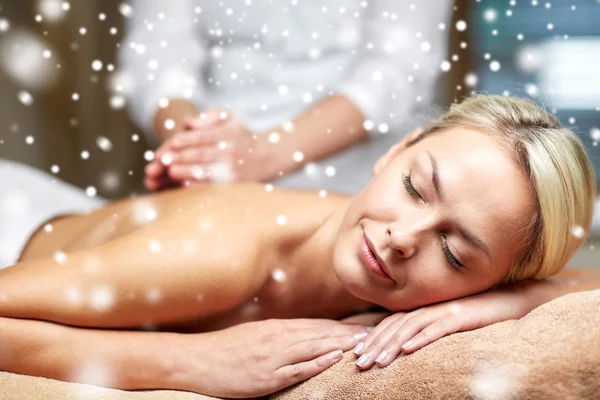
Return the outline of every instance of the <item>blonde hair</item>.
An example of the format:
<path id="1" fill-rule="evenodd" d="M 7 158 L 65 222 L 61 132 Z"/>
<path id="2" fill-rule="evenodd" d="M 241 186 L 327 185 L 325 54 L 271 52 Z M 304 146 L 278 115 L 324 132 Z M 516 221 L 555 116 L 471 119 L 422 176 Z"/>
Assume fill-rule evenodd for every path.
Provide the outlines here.
<path id="1" fill-rule="evenodd" d="M 501 284 L 505 284 L 526 279 L 545 279 L 560 271 L 583 242 L 591 224 L 596 188 L 594 171 L 582 143 L 573 131 L 563 126 L 557 118 L 532 101 L 518 98 L 477 94 L 458 104 L 452 104 L 449 111 L 427 127 L 422 134 L 408 144 L 409 146 L 436 132 L 455 127 L 469 128 L 496 137 L 513 154 L 514 160 L 529 177 L 536 196 L 535 210 L 523 228 L 525 240 L 522 245 L 522 257 L 514 260 L 509 272 Z"/>

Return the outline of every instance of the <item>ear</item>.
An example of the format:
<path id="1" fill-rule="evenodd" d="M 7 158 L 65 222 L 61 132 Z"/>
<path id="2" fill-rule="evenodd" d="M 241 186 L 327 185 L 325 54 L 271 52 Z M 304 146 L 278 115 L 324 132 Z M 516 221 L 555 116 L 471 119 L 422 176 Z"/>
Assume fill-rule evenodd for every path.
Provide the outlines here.
<path id="1" fill-rule="evenodd" d="M 424 128 L 417 128 L 406 136 L 399 142 L 394 145 L 383 155 L 379 158 L 375 165 L 372 172 L 376 175 L 384 169 L 387 165 L 394 157 L 405 149 L 407 144 L 413 140 L 415 140 L 418 136 L 424 132 Z"/>

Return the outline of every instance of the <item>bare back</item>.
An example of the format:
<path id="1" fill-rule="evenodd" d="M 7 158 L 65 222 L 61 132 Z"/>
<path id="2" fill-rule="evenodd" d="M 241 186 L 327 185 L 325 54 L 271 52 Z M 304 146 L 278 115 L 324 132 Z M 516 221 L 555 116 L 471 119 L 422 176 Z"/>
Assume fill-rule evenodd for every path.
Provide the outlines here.
<path id="1" fill-rule="evenodd" d="M 345 205 L 349 197 L 337 195 L 322 197 L 315 191 L 266 190 L 263 184 L 237 184 L 229 186 L 212 186 L 162 192 L 157 194 L 118 201 L 89 214 L 62 217 L 51 222 L 51 232 L 41 228 L 31 239 L 22 255 L 23 262 L 50 257 L 58 251 L 68 254 L 77 254 L 84 250 L 98 258 L 103 258 L 105 253 L 121 252 L 117 260 L 124 263 L 121 270 L 135 262 L 141 274 L 151 268 L 172 268 L 165 274 L 174 280 L 181 265 L 193 262 L 190 270 L 198 274 L 180 274 L 180 279 L 197 279 L 197 290 L 195 295 L 190 291 L 186 304 L 179 304 L 179 308 L 202 307 L 205 296 L 222 291 L 224 296 L 234 296 L 231 291 L 244 292 L 242 301 L 237 301 L 226 307 L 214 307 L 213 311 L 198 318 L 167 318 L 174 310 L 156 311 L 157 321 L 165 324 L 189 322 L 196 331 L 218 329 L 246 321 L 270 318 L 307 317 L 342 317 L 351 311 L 331 301 L 339 292 L 324 289 L 333 282 L 331 269 L 324 267 L 329 260 L 308 263 L 295 261 L 295 256 L 311 239 L 335 209 Z M 120 247 L 108 245 L 121 242 L 129 244 Z M 122 275 L 122 280 L 133 279 L 131 275 Z M 136 242 L 124 242 L 134 237 Z M 130 260 L 131 252 L 138 253 Z M 195 314 L 182 312 L 182 316 Z M 135 279 L 144 279 L 136 274 Z M 315 269 L 307 273 L 307 268 Z"/>

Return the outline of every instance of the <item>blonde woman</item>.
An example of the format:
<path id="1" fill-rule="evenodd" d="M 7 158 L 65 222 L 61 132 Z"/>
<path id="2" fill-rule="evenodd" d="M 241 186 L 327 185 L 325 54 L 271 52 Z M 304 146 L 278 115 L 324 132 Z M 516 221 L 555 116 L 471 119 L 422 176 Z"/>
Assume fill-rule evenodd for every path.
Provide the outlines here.
<path id="1" fill-rule="evenodd" d="M 355 197 L 313 191 L 286 191 L 254 184 L 201 187 L 115 202 L 88 215 L 68 216 L 52 221 L 30 239 L 18 264 L 0 271 L 0 366 L 2 370 L 67 380 L 90 382 L 80 368 L 98 364 L 114 374 L 96 384 L 126 389 L 170 388 L 226 397 L 252 397 L 267 394 L 320 373 L 341 358 L 342 352 L 355 348 L 358 368 L 385 367 L 401 352 L 410 353 L 445 335 L 521 317 L 539 305 L 565 293 L 600 287 L 598 276 L 585 275 L 569 282 L 556 276 L 582 242 L 591 222 L 595 192 L 594 174 L 582 144 L 571 131 L 561 126 L 556 118 L 529 101 L 495 96 L 475 96 L 451 107 L 450 111 L 425 130 L 415 131 L 383 155 L 375 167 L 373 180 Z M 332 321 L 380 306 L 393 312 L 368 333 L 363 325 Z M 140 326 L 162 332 L 135 332 Z M 151 216 L 140 222 L 140 208 Z"/>

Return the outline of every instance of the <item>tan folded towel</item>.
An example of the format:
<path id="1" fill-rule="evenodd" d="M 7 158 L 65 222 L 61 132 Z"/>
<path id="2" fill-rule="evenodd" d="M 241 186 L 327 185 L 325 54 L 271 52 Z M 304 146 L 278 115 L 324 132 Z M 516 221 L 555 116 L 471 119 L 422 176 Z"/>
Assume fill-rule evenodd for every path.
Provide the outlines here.
<path id="1" fill-rule="evenodd" d="M 387 399 L 391 400 L 412 399 L 600 399 L 600 289 L 567 295 L 539 307 L 521 319 L 503 322 L 473 331 L 454 334 L 441 339 L 408 356 L 402 356 L 383 370 L 376 367 L 361 373 L 355 366 L 355 356 L 348 351 L 340 362 L 316 377 L 271 396 L 272 400 Z"/>
<path id="2" fill-rule="evenodd" d="M 102 388 L 88 385 L 58 381 L 44 378 L 19 375 L 0 371 L 0 400 L 7 400 L 128 400 L 219 400 L 213 397 L 200 395 L 187 392 L 171 391 L 147 391 L 133 392 Z"/>
<path id="3" fill-rule="evenodd" d="M 358 372 L 354 365 L 355 357 L 350 352 L 346 353 L 343 360 L 315 378 L 271 396 L 271 400 L 407 399 L 600 399 L 600 290 L 567 295 L 541 306 L 520 320 L 508 321 L 473 331 L 450 335 L 408 356 L 402 356 L 387 368 Z M 174 391 L 129 392 L 0 372 L 0 399 L 36 400 L 40 399 L 83 400 L 216 400 L 212 397 Z"/>

